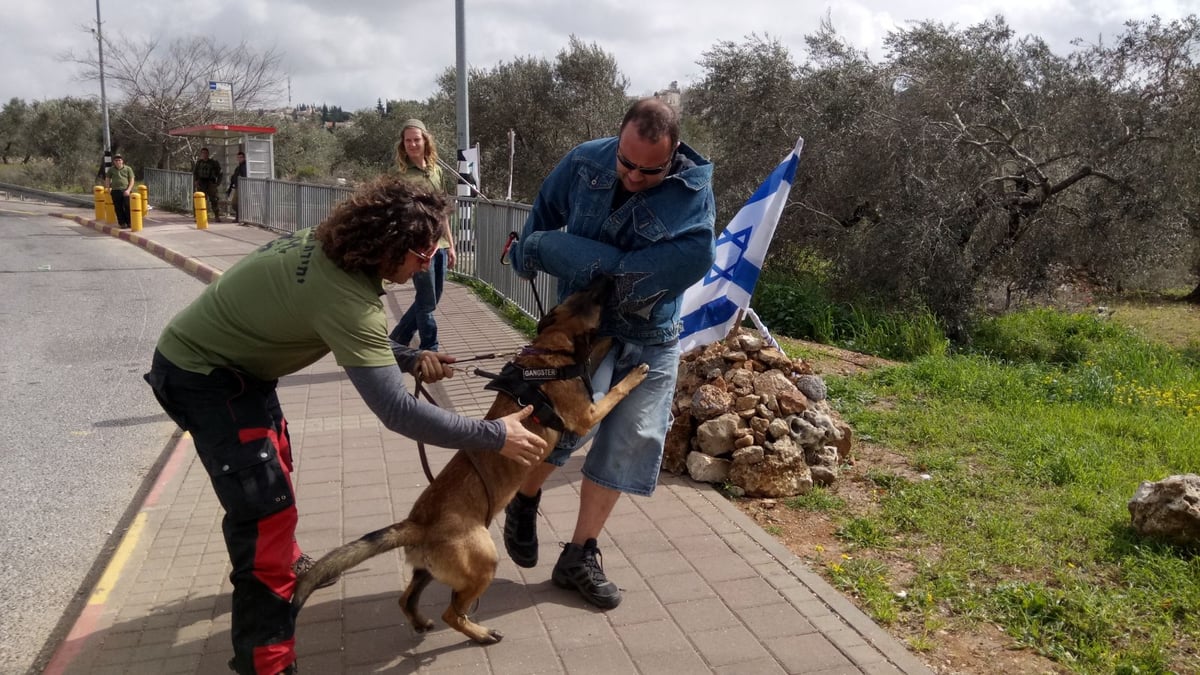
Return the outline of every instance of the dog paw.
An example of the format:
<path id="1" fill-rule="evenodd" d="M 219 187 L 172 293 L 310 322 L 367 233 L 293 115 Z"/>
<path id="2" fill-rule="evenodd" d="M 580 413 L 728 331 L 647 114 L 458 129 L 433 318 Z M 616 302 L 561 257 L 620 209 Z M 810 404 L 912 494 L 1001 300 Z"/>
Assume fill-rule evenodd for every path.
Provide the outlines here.
<path id="1" fill-rule="evenodd" d="M 649 369 L 648 364 L 642 363 L 634 370 L 644 375 L 648 373 Z"/>
<path id="2" fill-rule="evenodd" d="M 425 633 L 431 630 L 434 626 L 434 621 L 427 619 L 413 622 L 413 629 L 418 633 Z"/>

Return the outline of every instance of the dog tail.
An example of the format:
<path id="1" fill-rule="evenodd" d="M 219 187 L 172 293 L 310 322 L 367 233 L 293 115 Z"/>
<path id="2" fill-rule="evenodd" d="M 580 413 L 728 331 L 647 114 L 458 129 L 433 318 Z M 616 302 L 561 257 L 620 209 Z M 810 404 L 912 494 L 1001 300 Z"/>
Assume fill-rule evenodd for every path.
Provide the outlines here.
<path id="1" fill-rule="evenodd" d="M 321 584 L 335 578 L 344 572 L 379 554 L 419 542 L 420 527 L 406 520 L 372 532 L 327 553 L 309 570 L 297 580 L 291 606 L 298 612 L 314 589 Z"/>

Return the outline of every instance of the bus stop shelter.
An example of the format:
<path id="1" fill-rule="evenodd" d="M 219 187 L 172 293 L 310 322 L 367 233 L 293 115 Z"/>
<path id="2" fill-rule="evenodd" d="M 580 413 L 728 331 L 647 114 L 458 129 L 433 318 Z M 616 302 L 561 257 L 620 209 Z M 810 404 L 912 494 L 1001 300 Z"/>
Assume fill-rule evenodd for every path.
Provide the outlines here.
<path id="1" fill-rule="evenodd" d="M 210 156 L 220 162 L 225 182 L 237 165 L 236 153 L 240 151 L 245 153 L 247 161 L 247 178 L 275 179 L 273 137 L 277 128 L 241 125 L 209 124 L 172 129 L 168 132 L 170 136 L 191 137 L 199 138 L 210 151 Z"/>

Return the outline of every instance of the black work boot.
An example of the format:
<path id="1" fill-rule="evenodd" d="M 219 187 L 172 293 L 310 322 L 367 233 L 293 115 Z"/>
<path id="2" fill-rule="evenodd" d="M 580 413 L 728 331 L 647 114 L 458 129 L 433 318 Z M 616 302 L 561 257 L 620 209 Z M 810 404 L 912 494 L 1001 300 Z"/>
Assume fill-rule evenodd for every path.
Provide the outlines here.
<path id="1" fill-rule="evenodd" d="M 536 522 L 538 507 L 542 493 L 540 489 L 534 497 L 528 497 L 518 492 L 505 508 L 504 541 L 506 550 L 511 560 L 520 567 L 529 568 L 536 566 L 538 559 L 538 544 Z"/>
<path id="2" fill-rule="evenodd" d="M 586 601 L 602 609 L 611 609 L 617 607 L 622 599 L 619 588 L 606 578 L 602 568 L 596 539 L 588 539 L 583 546 L 572 543 L 566 543 L 552 573 L 552 583 L 561 588 L 576 589 Z"/>

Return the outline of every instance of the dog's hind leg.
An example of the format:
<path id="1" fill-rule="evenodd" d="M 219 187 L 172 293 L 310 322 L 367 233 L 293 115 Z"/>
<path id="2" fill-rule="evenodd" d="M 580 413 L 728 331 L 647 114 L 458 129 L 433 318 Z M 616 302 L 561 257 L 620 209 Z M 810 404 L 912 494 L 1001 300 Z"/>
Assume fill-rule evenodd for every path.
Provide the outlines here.
<path id="1" fill-rule="evenodd" d="M 433 579 L 432 574 L 425 568 L 414 568 L 413 577 L 399 600 L 400 607 L 414 629 L 419 633 L 423 633 L 433 628 L 434 622 L 421 614 L 418 607 L 420 598 L 423 591 Z"/>
<path id="2" fill-rule="evenodd" d="M 441 617 L 451 627 L 461 632 L 479 644 L 493 644 L 503 639 L 503 634 L 471 621 L 468 612 L 493 581 L 498 561 L 498 556 L 495 545 L 486 529 L 479 527 L 456 547 L 453 555 L 446 555 L 436 568 L 438 579 L 453 588 L 451 602 Z"/>
<path id="3" fill-rule="evenodd" d="M 460 588 L 455 588 L 452 593 L 451 603 L 442 616 L 443 620 L 451 627 L 463 633 L 476 642 L 482 644 L 492 644 L 500 641 L 503 637 L 502 633 L 471 621 L 467 613 L 475 602 L 490 585 L 494 577 L 494 572 L 489 570 L 487 574 Z"/>

